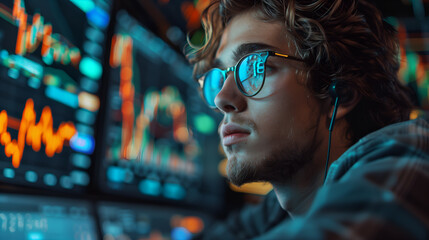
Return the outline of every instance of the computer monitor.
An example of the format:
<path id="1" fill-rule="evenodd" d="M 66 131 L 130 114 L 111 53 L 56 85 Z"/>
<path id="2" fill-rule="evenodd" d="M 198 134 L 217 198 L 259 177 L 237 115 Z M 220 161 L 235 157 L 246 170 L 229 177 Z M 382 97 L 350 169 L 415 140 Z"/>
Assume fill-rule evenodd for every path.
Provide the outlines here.
<path id="1" fill-rule="evenodd" d="M 101 239 L 98 235 L 98 230 L 94 213 L 92 206 L 90 202 L 74 199 L 57 198 L 28 195 L 20 195 L 0 193 L 0 239 L 23 239 L 34 240 L 51 239 L 74 240 L 82 239 L 89 240 L 94 240 Z"/>
<path id="2" fill-rule="evenodd" d="M 102 202 L 97 206 L 97 210 L 103 239 L 154 239 L 165 240 L 169 239 L 174 240 L 188 240 L 199 233 L 203 231 L 205 227 L 209 226 L 212 219 L 202 213 L 189 210 L 170 207 L 164 207 L 145 205 L 122 204 L 111 202 Z"/>
<path id="3" fill-rule="evenodd" d="M 197 83 L 192 80 L 192 70 L 182 54 L 175 51 L 167 44 L 137 21 L 125 11 L 121 10 L 115 16 L 115 27 L 111 41 L 108 76 L 108 89 L 106 107 L 104 136 L 102 138 L 100 186 L 106 192 L 158 200 L 163 200 L 207 205 L 216 208 L 223 204 L 224 181 L 217 170 L 220 157 L 218 146 L 217 127 L 219 116 L 212 114 L 210 109 L 203 103 L 198 91 Z"/>
<path id="4" fill-rule="evenodd" d="M 106 32 L 110 19 L 110 0 L 92 0 L 88 1 L 68 0 L 1 0 L 0 5 L 0 168 L 0 182 L 76 192 L 84 192 L 91 183 L 91 169 L 94 165 L 92 157 L 96 143 L 96 131 L 95 126 L 100 106 L 100 79 L 102 75 Z"/>

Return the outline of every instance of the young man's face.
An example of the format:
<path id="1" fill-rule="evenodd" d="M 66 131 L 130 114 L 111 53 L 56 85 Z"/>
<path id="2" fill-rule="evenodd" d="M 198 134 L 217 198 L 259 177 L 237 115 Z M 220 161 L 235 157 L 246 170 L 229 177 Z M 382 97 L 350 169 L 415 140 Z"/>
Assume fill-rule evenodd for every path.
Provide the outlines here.
<path id="1" fill-rule="evenodd" d="M 313 155 L 320 150 L 320 143 L 323 138 L 320 133 L 319 120 L 320 116 L 319 105 L 302 83 L 298 83 L 298 78 L 297 70 L 303 70 L 303 63 L 279 57 L 270 56 L 267 61 L 265 83 L 262 89 L 256 96 L 250 97 L 244 96 L 237 87 L 232 71 L 228 76 L 222 89 L 215 99 L 215 104 L 225 116 L 219 127 L 221 142 L 228 159 L 228 175 L 232 183 L 239 185 L 247 182 L 258 181 L 281 182 L 288 181 L 297 173 L 313 162 Z M 294 48 L 289 44 L 284 27 L 281 22 L 268 22 L 258 19 L 254 12 L 247 12 L 233 18 L 229 23 L 224 32 L 216 56 L 216 60 L 222 69 L 235 65 L 242 56 L 259 50 L 271 50 L 283 54 L 295 55 Z"/>

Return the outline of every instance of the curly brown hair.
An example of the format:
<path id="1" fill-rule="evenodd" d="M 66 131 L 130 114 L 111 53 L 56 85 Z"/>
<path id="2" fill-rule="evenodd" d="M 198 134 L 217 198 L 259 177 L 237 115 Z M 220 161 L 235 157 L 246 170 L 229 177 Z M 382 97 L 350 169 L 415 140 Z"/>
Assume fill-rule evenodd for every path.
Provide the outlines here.
<path id="1" fill-rule="evenodd" d="M 304 59 L 306 67 L 304 74 L 306 87 L 322 102 L 329 98 L 328 87 L 335 78 L 340 88 L 340 103 L 345 103 L 355 94 L 360 95 L 360 101 L 356 106 L 346 117 L 349 127 L 347 133 L 348 138 L 354 143 L 367 134 L 384 126 L 409 119 L 409 114 L 412 107 L 411 102 L 408 97 L 408 90 L 398 80 L 397 72 L 399 68 L 397 32 L 392 26 L 383 20 L 381 14 L 376 7 L 364 0 L 215 0 L 203 11 L 202 20 L 206 35 L 205 44 L 187 55 L 194 66 L 194 77 L 206 71 L 214 57 L 218 47 L 224 28 L 233 17 L 245 11 L 256 9 L 261 20 L 268 21 L 278 21 L 283 23 L 291 43 L 295 45 L 297 55 Z"/>

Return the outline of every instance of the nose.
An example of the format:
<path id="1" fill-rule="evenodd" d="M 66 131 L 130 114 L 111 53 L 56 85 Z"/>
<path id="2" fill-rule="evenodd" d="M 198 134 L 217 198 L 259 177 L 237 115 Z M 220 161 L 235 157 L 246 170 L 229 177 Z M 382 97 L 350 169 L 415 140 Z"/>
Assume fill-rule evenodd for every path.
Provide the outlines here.
<path id="1" fill-rule="evenodd" d="M 221 90 L 216 96 L 214 101 L 216 106 L 220 110 L 224 113 L 244 111 L 246 109 L 247 101 L 246 97 L 241 93 L 237 86 L 235 82 L 234 76 L 234 72 L 232 71 L 227 74 L 227 78 L 226 78 Z"/>

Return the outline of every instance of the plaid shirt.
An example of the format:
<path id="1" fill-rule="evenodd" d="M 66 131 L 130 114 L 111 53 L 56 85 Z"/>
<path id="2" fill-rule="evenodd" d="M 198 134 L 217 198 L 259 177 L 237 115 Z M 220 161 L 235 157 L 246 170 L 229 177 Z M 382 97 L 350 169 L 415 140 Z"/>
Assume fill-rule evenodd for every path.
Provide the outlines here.
<path id="1" fill-rule="evenodd" d="M 305 215 L 291 219 L 279 208 L 279 204 L 274 202 L 273 192 L 262 205 L 235 215 L 216 228 L 203 239 L 321 239 L 429 239 L 429 120 L 426 116 L 417 119 L 391 125 L 370 134 L 363 138 L 344 153 L 341 157 L 331 164 L 325 184 L 318 191 L 311 207 Z"/>
<path id="2" fill-rule="evenodd" d="M 310 209 L 305 216 L 289 221 L 285 221 L 257 239 L 403 239 L 429 239 L 429 121 L 427 117 L 422 117 L 417 119 L 391 125 L 368 135 L 350 148 L 337 160 L 331 164 L 325 184 L 318 192 Z"/>

